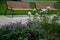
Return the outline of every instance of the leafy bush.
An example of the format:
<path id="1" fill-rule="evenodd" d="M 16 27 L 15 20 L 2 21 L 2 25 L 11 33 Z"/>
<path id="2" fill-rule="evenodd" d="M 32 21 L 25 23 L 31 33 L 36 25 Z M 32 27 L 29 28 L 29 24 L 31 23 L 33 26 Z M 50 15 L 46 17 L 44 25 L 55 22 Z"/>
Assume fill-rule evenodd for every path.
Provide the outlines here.
<path id="1" fill-rule="evenodd" d="M 31 20 L 29 21 L 25 24 L 21 24 L 21 22 L 15 23 L 13 23 L 9 25 L 2 25 L 0 29 L 0 40 L 59 40 L 60 38 L 59 39 L 60 35 L 60 23 L 56 23 L 56 21 L 54 18 L 55 21 L 51 22 L 52 23 L 47 22 L 47 20 L 44 15 L 44 19 L 41 21 L 35 19 L 34 18 L 32 22 Z M 52 20 L 53 20 L 53 19 L 52 18 Z"/>

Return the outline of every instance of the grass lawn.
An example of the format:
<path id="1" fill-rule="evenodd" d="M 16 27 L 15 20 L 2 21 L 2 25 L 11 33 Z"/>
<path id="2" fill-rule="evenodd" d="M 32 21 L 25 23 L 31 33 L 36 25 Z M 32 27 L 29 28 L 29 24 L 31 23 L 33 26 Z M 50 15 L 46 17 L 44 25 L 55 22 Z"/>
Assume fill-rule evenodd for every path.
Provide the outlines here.
<path id="1" fill-rule="evenodd" d="M 35 2 L 30 2 L 30 6 L 32 9 L 36 8 Z"/>
<path id="2" fill-rule="evenodd" d="M 3 2 L 2 4 L 0 1 L 0 14 L 4 14 L 6 7 L 5 3 Z"/>
<path id="3" fill-rule="evenodd" d="M 33 16 L 35 13 L 39 13 L 40 15 L 40 10 L 38 10 L 34 12 L 32 10 L 14 10 L 14 13 L 13 14 L 16 15 L 27 15 L 28 13 L 28 11 L 32 12 Z M 0 15 L 4 15 L 6 9 L 6 5 L 3 1 L 3 4 L 1 1 L 0 6 Z M 49 11 L 50 12 L 46 14 L 56 14 L 57 12 L 57 10 L 53 10 Z M 30 2 L 30 4 L 33 4 L 29 6 L 33 9 L 35 7 L 35 3 Z M 12 15 L 12 12 L 11 10 L 8 10 L 6 14 L 8 15 Z M 32 5 L 33 5 L 33 6 L 32 7 Z"/>
<path id="4" fill-rule="evenodd" d="M 54 6 L 56 9 L 60 9 L 60 3 L 56 2 L 55 4 L 54 2 Z"/>
<path id="5" fill-rule="evenodd" d="M 6 8 L 6 4 L 4 3 L 0 3 L 0 15 L 4 15 Z M 14 14 L 16 15 L 17 13 L 18 15 L 21 14 L 19 15 L 27 14 L 28 11 L 26 10 L 14 10 Z M 11 10 L 7 10 L 7 13 L 5 14 L 10 15 L 12 14 L 12 11 Z"/>
<path id="6" fill-rule="evenodd" d="M 57 0 L 23 0 L 21 1 L 26 1 L 30 2 L 35 1 L 35 2 L 40 1 L 59 1 Z"/>
<path id="7" fill-rule="evenodd" d="M 32 10 L 14 10 L 14 15 L 27 15 L 28 11 L 31 11 L 32 13 Z M 4 15 L 6 9 L 6 5 L 3 1 L 3 3 L 0 3 L 0 15 Z M 5 14 L 10 15 L 12 14 L 12 11 L 11 10 L 7 10 L 7 13 Z M 31 7 L 33 6 L 30 7 L 33 8 L 35 6 Z M 35 4 L 30 3 L 33 5 Z M 33 12 L 33 14 L 34 14 L 34 13 Z"/>

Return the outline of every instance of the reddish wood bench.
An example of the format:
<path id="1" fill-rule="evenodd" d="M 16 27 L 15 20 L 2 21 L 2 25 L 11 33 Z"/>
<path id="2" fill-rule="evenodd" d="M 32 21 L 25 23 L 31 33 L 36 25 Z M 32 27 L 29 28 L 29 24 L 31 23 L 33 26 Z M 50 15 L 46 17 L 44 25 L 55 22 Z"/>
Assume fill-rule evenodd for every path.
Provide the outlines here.
<path id="1" fill-rule="evenodd" d="M 13 8 L 11 9 L 15 10 L 31 10 L 29 2 L 23 2 L 11 1 L 7 1 L 8 10 L 9 9 Z"/>
<path id="2" fill-rule="evenodd" d="M 55 9 L 53 5 L 53 3 L 48 3 L 50 2 L 44 3 L 37 2 L 36 4 L 36 8 L 39 9 L 46 9 L 49 5 L 51 9 Z"/>

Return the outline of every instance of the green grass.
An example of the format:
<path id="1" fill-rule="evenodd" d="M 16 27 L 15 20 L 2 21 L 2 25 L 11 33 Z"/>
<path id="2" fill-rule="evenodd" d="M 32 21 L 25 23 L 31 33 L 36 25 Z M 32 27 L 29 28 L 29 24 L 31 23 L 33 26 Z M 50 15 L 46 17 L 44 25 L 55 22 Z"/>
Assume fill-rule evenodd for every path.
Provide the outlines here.
<path id="1" fill-rule="evenodd" d="M 32 12 L 32 10 L 14 10 L 14 13 L 13 13 L 14 15 L 27 15 L 28 11 L 31 11 L 32 12 L 32 14 L 36 14 Z M 6 9 L 6 4 L 3 2 L 3 3 L 0 3 L 0 15 L 4 15 Z M 11 15 L 12 14 L 12 11 L 11 10 L 7 10 L 7 13 L 6 13 L 7 15 Z M 34 4 L 33 4 L 34 5 Z M 32 7 L 32 6 L 31 6 Z M 34 7 L 34 6 L 33 6 Z"/>
<path id="2" fill-rule="evenodd" d="M 60 9 L 60 3 L 56 2 L 55 4 L 54 2 L 54 6 L 56 9 Z"/>
<path id="3" fill-rule="evenodd" d="M 30 6 L 32 9 L 36 8 L 35 2 L 30 2 Z"/>
<path id="4" fill-rule="evenodd" d="M 13 14 L 16 15 L 27 15 L 28 13 L 28 11 L 30 11 L 34 16 L 35 13 L 39 13 L 40 15 L 40 10 L 37 10 L 33 12 L 33 10 L 18 10 L 14 10 L 14 13 Z M 6 8 L 6 4 L 3 2 L 1 2 L 0 5 L 0 15 L 4 15 Z M 46 14 L 56 14 L 57 12 L 57 10 L 53 10 L 49 11 L 50 12 Z M 35 3 L 30 2 L 30 6 L 32 9 L 35 8 Z M 12 15 L 12 10 L 11 12 L 11 10 L 7 10 L 7 14 L 6 12 L 7 15 Z"/>
<path id="5" fill-rule="evenodd" d="M 0 2 L 0 14 L 4 14 L 5 10 L 6 10 L 6 6 L 4 2 L 2 2 L 4 3 Z"/>
<path id="6" fill-rule="evenodd" d="M 37 1 L 41 2 L 39 1 L 59 1 L 57 0 L 22 0 L 25 1 L 32 2 L 33 1 L 37 2 Z"/>
<path id="7" fill-rule="evenodd" d="M 0 15 L 4 15 L 6 8 L 6 4 L 4 3 L 0 3 Z M 26 15 L 29 10 L 28 11 L 26 10 L 14 10 L 14 14 L 17 15 L 17 14 L 20 15 Z M 12 11 L 11 10 L 7 10 L 7 13 L 5 14 L 10 15 L 12 14 Z"/>

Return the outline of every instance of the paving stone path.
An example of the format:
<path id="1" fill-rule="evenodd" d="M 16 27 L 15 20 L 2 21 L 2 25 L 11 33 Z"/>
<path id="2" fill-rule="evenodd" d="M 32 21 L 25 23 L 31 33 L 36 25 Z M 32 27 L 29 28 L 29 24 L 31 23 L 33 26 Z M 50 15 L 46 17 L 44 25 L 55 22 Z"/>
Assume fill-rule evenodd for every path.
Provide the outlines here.
<path id="1" fill-rule="evenodd" d="M 29 19 L 29 16 L 25 15 L 14 15 L 13 19 L 11 16 L 12 15 L 3 16 L 5 15 L 0 15 L 0 25 L 9 24 L 10 22 L 14 23 L 22 21 L 21 22 L 22 24 L 26 23 L 28 20 L 26 19 Z M 57 15 L 51 15 L 48 17 L 52 18 Z M 31 17 L 32 20 L 33 16 L 33 14 Z M 40 16 L 37 17 L 40 18 Z M 60 18 L 60 17 L 59 16 L 59 18 Z"/>
<path id="2" fill-rule="evenodd" d="M 11 21 L 13 23 L 20 22 L 21 20 L 22 24 L 23 24 L 27 22 L 28 17 L 20 16 L 22 17 L 16 17 L 16 16 L 12 18 L 7 16 L 2 16 L 4 15 L 0 16 L 0 25 L 9 24 Z"/>

